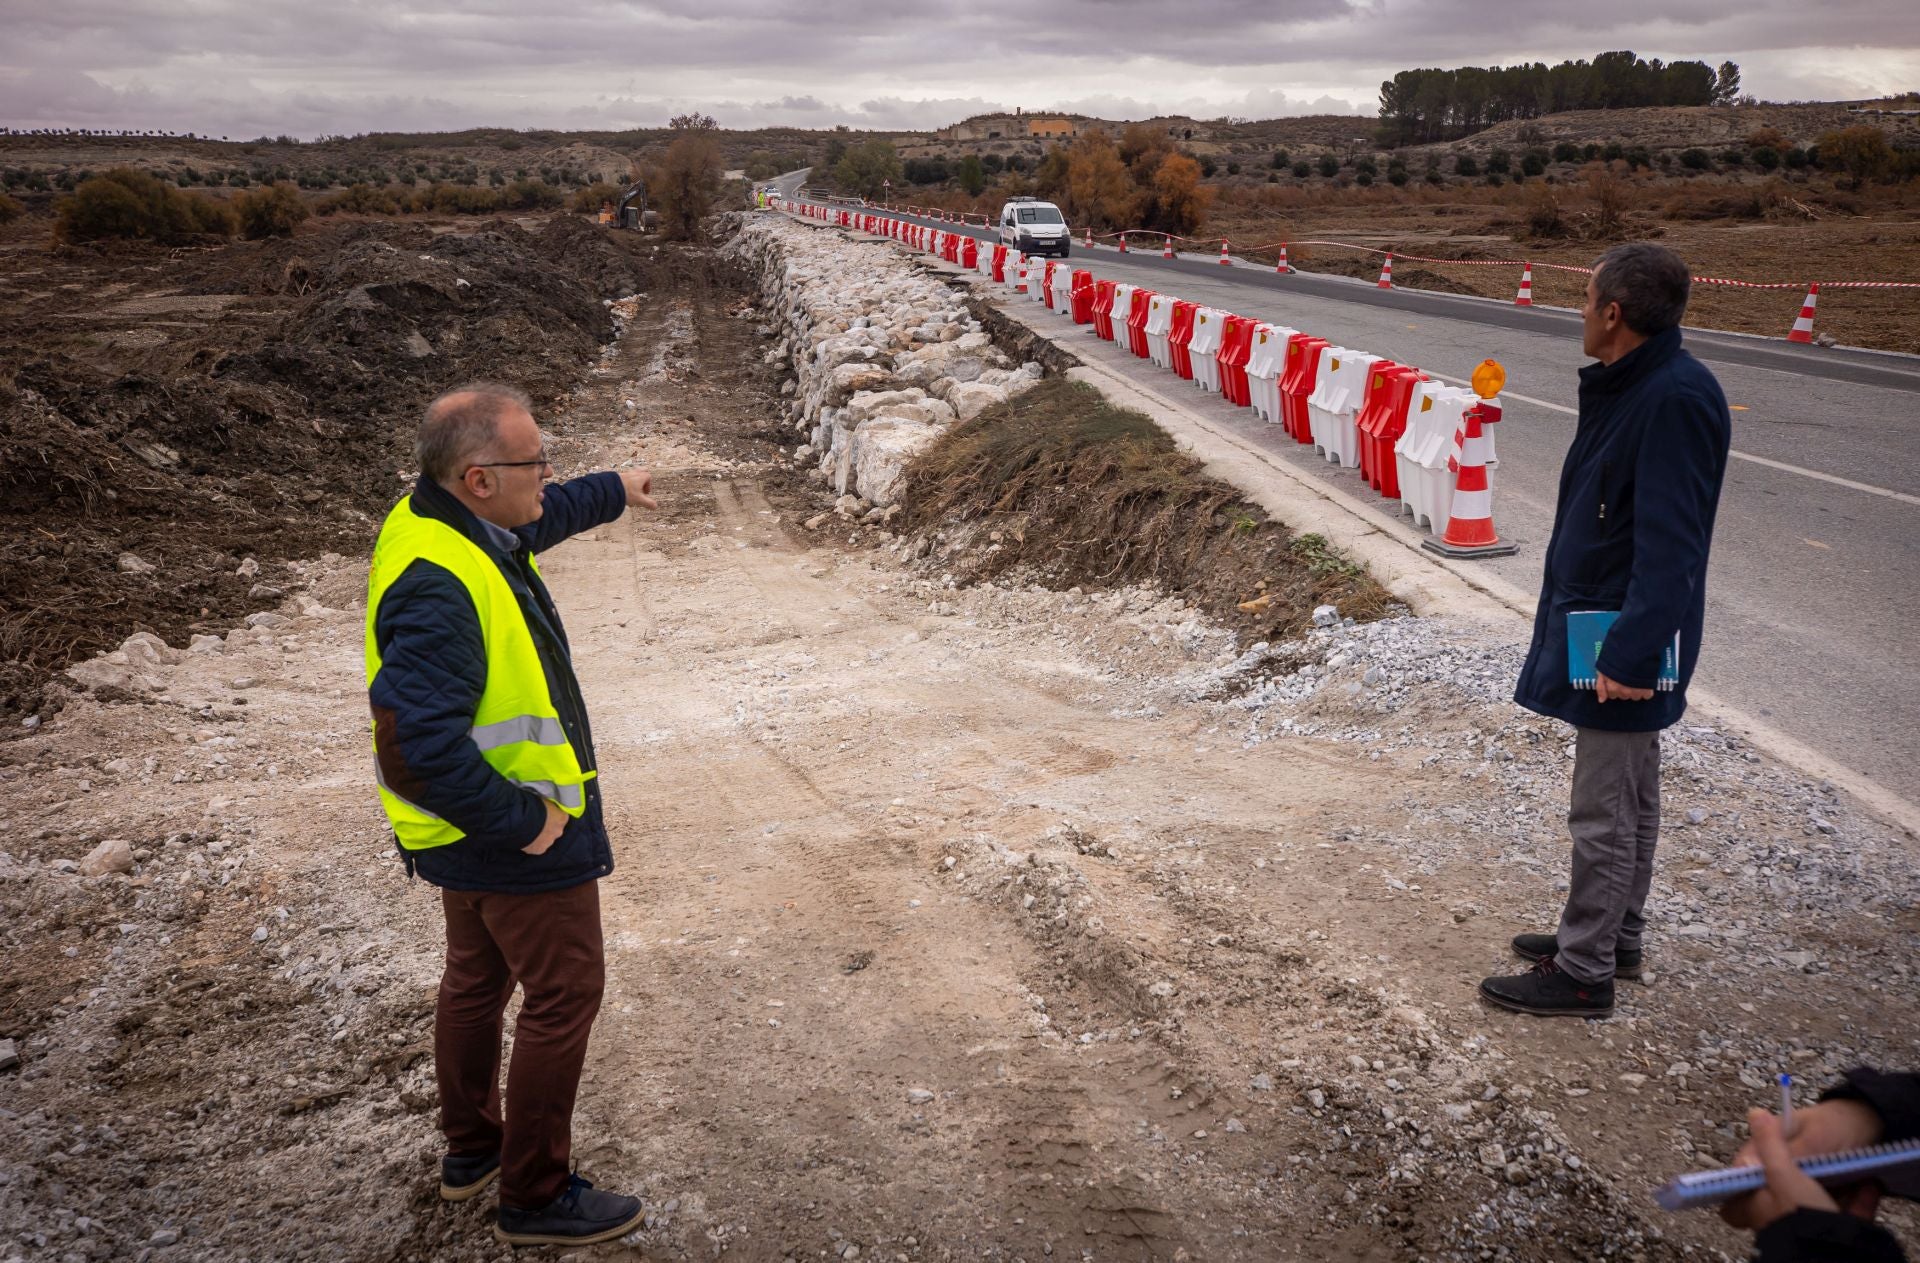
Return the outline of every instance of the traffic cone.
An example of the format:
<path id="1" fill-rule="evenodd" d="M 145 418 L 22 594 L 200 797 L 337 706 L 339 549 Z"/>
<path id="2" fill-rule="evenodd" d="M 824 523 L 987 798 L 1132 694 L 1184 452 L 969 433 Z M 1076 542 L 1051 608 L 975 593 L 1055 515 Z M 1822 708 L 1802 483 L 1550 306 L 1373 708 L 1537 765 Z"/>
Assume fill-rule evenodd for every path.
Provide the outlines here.
<path id="1" fill-rule="evenodd" d="M 1532 285 L 1531 263 L 1523 263 L 1523 272 L 1515 302 L 1516 306 L 1532 306 L 1533 302 L 1531 293 Z"/>
<path id="2" fill-rule="evenodd" d="M 1276 273 L 1289 274 L 1293 271 L 1289 262 L 1287 246 L 1283 242 L 1279 248 L 1279 255 L 1276 267 Z"/>
<path id="3" fill-rule="evenodd" d="M 1392 281 L 1392 264 L 1393 256 L 1390 251 L 1385 258 L 1382 271 L 1377 284 L 1377 288 L 1388 289 L 1393 288 Z"/>
<path id="4" fill-rule="evenodd" d="M 1085 229 L 1083 244 L 1084 248 L 1091 249 L 1093 246 L 1093 236 L 1090 224 Z"/>
<path id="5" fill-rule="evenodd" d="M 1805 299 L 1800 313 L 1787 337 L 1788 342 L 1809 343 L 1813 341 L 1812 329 L 1819 287 L 1817 282 L 1813 282 Z"/>
<path id="6" fill-rule="evenodd" d="M 1480 403 L 1466 410 L 1454 438 L 1453 453 L 1449 456 L 1448 469 L 1457 475 L 1447 527 L 1441 540 L 1425 540 L 1423 547 L 1451 558 L 1512 556 L 1518 545 L 1500 540 L 1494 529 L 1486 456 L 1488 441 L 1482 422 L 1488 419 Z"/>
<path id="7" fill-rule="evenodd" d="M 1128 253 L 1126 232 L 1119 233 L 1118 246 L 1119 253 L 1123 254 Z"/>
<path id="8" fill-rule="evenodd" d="M 1163 245 L 1162 257 L 1165 259 L 1174 259 L 1173 239 L 1171 235 L 1167 235 Z"/>
<path id="9" fill-rule="evenodd" d="M 1218 263 L 1223 266 L 1231 266 L 1231 262 L 1228 251 L 1228 240 L 1223 238 Z"/>

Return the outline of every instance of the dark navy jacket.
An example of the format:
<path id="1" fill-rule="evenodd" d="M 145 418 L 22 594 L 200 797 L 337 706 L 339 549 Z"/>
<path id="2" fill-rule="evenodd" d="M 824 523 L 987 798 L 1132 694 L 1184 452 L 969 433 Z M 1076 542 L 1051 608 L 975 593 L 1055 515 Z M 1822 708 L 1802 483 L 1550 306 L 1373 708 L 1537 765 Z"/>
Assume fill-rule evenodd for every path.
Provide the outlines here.
<path id="1" fill-rule="evenodd" d="M 373 633 L 383 663 L 369 690 L 383 777 L 395 793 L 455 825 L 468 836 L 448 846 L 401 852 L 410 872 L 446 889 L 530 893 L 564 888 L 609 875 L 614 863 L 603 819 L 598 777 L 587 781 L 585 810 L 540 857 L 522 852 L 546 823 L 541 797 L 513 785 L 490 767 L 468 735 L 486 679 L 487 656 L 476 611 L 462 581 L 438 565 L 418 559 L 385 591 Z M 499 565 L 527 618 L 563 728 L 584 768 L 596 768 L 588 720 L 558 613 L 528 558 L 580 532 L 617 519 L 626 507 L 625 489 L 617 473 L 601 473 L 546 486 L 542 518 L 516 530 L 511 554 L 502 547 L 508 533 L 479 520 L 448 491 L 423 478 L 411 494 L 415 512 L 450 524 L 488 552 Z"/>
<path id="2" fill-rule="evenodd" d="M 1683 349 L 1676 328 L 1650 339 L 1611 365 L 1591 364 L 1580 370 L 1578 427 L 1564 462 L 1530 651 L 1515 690 L 1516 703 L 1580 727 L 1639 732 L 1660 730 L 1679 720 L 1702 641 L 1707 563 L 1714 521 L 1730 446 L 1731 418 L 1721 389 L 1710 372 Z M 1663 648 L 1680 632 L 1679 687 L 1644 701 L 1599 701 L 1592 690 L 1575 690 L 1569 682 L 1565 619 L 1569 610 L 1620 610 L 1598 656 L 1598 670 L 1617 682 L 1637 689 L 1655 686 Z"/>

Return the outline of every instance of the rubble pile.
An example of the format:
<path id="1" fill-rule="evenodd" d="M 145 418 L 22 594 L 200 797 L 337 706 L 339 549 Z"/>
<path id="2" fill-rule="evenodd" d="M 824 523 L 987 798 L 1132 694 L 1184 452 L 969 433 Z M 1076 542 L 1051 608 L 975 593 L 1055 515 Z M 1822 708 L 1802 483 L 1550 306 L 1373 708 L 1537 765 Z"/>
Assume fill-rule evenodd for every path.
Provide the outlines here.
<path id="1" fill-rule="evenodd" d="M 1043 374 L 1040 364 L 1016 362 L 999 348 L 948 285 L 883 245 L 856 241 L 771 217 L 746 217 L 726 251 L 757 277 L 763 304 L 776 320 L 776 338 L 766 360 L 790 368 L 788 420 L 808 437 L 793 453 L 796 460 L 814 465 L 837 493 L 885 507 L 899 501 L 906 464 L 951 425 L 967 420 L 1039 383 Z"/>

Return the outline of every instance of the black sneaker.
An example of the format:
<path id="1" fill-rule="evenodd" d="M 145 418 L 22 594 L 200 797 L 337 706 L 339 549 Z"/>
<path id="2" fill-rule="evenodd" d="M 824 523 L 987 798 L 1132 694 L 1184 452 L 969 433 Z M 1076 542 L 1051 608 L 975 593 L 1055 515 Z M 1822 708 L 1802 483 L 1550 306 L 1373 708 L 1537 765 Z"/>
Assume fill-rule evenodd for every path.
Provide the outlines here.
<path id="1" fill-rule="evenodd" d="M 567 1189 L 549 1205 L 539 1210 L 519 1210 L 503 1205 L 499 1209 L 494 1236 L 511 1245 L 582 1245 L 608 1241 L 624 1235 L 640 1225 L 645 1215 L 640 1199 L 596 1190 L 589 1181 L 572 1174 Z"/>
<path id="2" fill-rule="evenodd" d="M 1553 957 L 1544 957 L 1525 974 L 1491 977 L 1483 980 L 1479 989 L 1483 998 L 1502 1008 L 1539 1016 L 1576 1016 L 1594 1018 L 1610 1016 L 1615 1005 L 1612 980 L 1597 984 L 1580 983 L 1559 969 Z"/>
<path id="3" fill-rule="evenodd" d="M 1558 949 L 1557 935 L 1530 933 L 1515 936 L 1512 940 L 1512 947 L 1516 955 L 1531 962 L 1556 957 Z M 1615 979 L 1636 980 L 1642 976 L 1644 965 L 1644 948 L 1615 949 Z"/>
<path id="4" fill-rule="evenodd" d="M 497 1176 L 500 1165 L 500 1155 L 496 1152 L 482 1155 L 468 1155 L 448 1154 L 442 1158 L 440 1197 L 448 1202 L 459 1202 L 467 1200 L 479 1193 Z"/>

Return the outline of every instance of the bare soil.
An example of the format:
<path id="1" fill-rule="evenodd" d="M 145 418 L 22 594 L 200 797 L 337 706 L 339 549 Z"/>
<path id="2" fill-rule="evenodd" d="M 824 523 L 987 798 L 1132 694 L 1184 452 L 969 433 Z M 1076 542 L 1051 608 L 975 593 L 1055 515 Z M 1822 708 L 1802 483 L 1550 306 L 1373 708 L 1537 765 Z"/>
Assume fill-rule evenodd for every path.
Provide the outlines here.
<path id="1" fill-rule="evenodd" d="M 1658 933 L 1653 984 L 1626 990 L 1612 1022 L 1538 1022 L 1483 1010 L 1471 982 L 1511 963 L 1505 936 L 1551 921 L 1566 782 L 1558 732 L 1452 679 L 1420 686 L 1396 713 L 1343 680 L 1330 637 L 1285 648 L 1333 679 L 1258 742 L 1224 693 L 1242 642 L 1180 599 L 1141 587 L 1059 594 L 1014 575 L 968 587 L 954 572 L 968 557 L 869 527 L 796 530 L 825 499 L 772 448 L 781 402 L 745 292 L 696 256 L 656 285 L 620 347 L 544 418 L 567 473 L 645 459 L 664 507 L 580 536 L 545 559 L 592 708 L 619 868 L 603 887 L 610 974 L 575 1123 L 583 1173 L 647 1197 L 646 1227 L 581 1259 L 1403 1260 L 1735 1257 L 1743 1243 L 1709 1215 L 1660 1216 L 1646 1196 L 1660 1178 L 1731 1154 L 1740 1110 L 1764 1096 L 1735 1075 L 1761 1050 L 1816 1078 L 1854 1059 L 1913 1062 L 1913 863 L 1883 829 L 1772 767 L 1724 737 L 1676 733 L 1667 812 L 1711 807 L 1712 821 L 1677 837 L 1657 897 L 1765 918 L 1793 877 L 1717 863 L 1715 847 L 1757 835 L 1825 865 L 1843 844 L 1855 880 L 1845 917 L 1799 913 L 1819 960 L 1791 970 L 1729 942 Z M 439 962 L 437 902 L 401 875 L 367 783 L 359 630 L 369 524 L 343 555 L 290 567 L 284 619 L 151 668 L 162 687 L 135 701 L 87 695 L 0 752 L 0 800 L 13 827 L 0 859 L 0 1038 L 16 1039 L 24 1065 L 0 1075 L 0 1252 L 27 1258 L 505 1259 L 487 1232 L 488 1197 L 454 1208 L 437 1202 L 429 1014 Z M 134 872 L 88 879 L 66 869 L 109 836 L 136 846 Z M 1806 839 L 1785 803 L 1812 794 L 1838 836 Z M 1529 769 L 1521 799 L 1493 791 L 1510 767 Z"/>
<path id="2" fill-rule="evenodd" d="M 329 223 L 288 240 L 173 250 L 128 245 L 49 252 L 29 223 L 0 234 L 0 661 L 0 717 L 52 713 L 46 673 L 145 629 L 178 644 L 278 602 L 285 559 L 353 549 L 410 474 L 410 423 L 433 394 L 474 376 L 511 379 L 546 403 L 566 394 L 615 330 L 604 302 L 646 287 L 653 246 L 562 216 L 532 223 Z"/>

